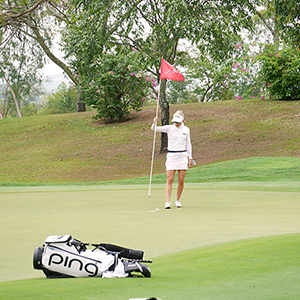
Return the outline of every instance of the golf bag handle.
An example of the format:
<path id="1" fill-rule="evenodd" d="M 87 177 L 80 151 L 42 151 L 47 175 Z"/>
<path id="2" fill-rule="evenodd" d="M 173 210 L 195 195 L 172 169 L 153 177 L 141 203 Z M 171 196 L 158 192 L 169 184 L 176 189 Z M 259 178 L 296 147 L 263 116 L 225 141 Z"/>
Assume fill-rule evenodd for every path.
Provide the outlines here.
<path id="1" fill-rule="evenodd" d="M 115 245 L 111 244 L 108 244 L 102 243 L 100 244 L 92 244 L 92 246 L 93 246 L 100 249 L 115 253 L 119 253 L 119 257 L 121 258 L 134 259 L 143 259 L 144 252 L 143 251 L 130 249 Z"/>

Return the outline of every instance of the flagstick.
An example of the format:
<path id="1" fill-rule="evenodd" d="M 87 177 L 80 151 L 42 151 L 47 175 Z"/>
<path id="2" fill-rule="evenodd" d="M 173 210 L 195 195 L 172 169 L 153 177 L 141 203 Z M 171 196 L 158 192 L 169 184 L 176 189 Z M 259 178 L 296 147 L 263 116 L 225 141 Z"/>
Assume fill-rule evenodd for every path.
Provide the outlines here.
<path id="1" fill-rule="evenodd" d="M 154 155 L 155 148 L 156 132 L 156 125 L 155 123 L 154 132 L 153 147 L 152 151 L 151 168 L 150 175 L 149 188 L 148 195 L 148 199 L 150 199 L 151 188 L 152 178 L 153 169 Z M 160 88 L 159 90 L 158 88 L 158 98 L 156 110 L 156 117 L 158 117 L 159 101 Z"/>
<path id="2" fill-rule="evenodd" d="M 183 75 L 171 65 L 162 58 L 161 57 L 161 62 L 160 79 L 168 79 L 178 81 L 183 81 L 185 80 Z M 158 124 L 155 124 L 154 131 L 154 137 L 153 144 L 152 157 L 151 164 L 150 179 L 149 186 L 148 199 L 150 199 L 151 186 L 153 169 L 154 153 L 155 148 L 156 130 L 156 125 Z M 158 113 L 159 99 L 160 92 L 159 90 L 156 112 L 156 117 L 158 117 Z"/>

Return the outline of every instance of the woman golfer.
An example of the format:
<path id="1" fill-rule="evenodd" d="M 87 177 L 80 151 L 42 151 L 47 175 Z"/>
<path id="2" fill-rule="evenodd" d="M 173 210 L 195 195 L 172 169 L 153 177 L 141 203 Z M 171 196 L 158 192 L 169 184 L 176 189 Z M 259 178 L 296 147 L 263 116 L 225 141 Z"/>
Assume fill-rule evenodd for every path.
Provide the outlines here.
<path id="1" fill-rule="evenodd" d="M 155 125 L 157 132 L 162 132 L 167 133 L 168 137 L 168 150 L 166 162 L 166 171 L 167 175 L 166 190 L 166 198 L 165 209 L 171 209 L 171 204 L 170 200 L 172 192 L 172 185 L 174 181 L 174 177 L 177 170 L 178 176 L 177 197 L 175 201 L 176 208 L 181 208 L 182 206 L 180 200 L 184 185 L 184 180 L 187 168 L 192 166 L 192 150 L 190 138 L 190 131 L 188 127 L 184 126 L 183 122 L 184 118 L 183 112 L 179 110 L 173 116 L 172 121 L 175 125 L 156 126 L 158 118 L 156 116 L 153 120 L 153 123 L 151 127 L 152 130 L 155 130 Z"/>

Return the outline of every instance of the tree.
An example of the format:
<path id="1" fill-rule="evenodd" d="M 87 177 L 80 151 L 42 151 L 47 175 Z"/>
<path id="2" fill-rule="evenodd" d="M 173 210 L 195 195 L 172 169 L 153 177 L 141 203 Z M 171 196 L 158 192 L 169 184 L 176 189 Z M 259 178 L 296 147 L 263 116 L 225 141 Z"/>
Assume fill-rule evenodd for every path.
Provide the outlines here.
<path id="1" fill-rule="evenodd" d="M 299 1 L 291 0 L 275 0 L 275 10 L 279 25 L 283 33 L 282 37 L 288 42 L 290 42 L 297 47 L 299 51 L 300 47 L 300 24 L 299 20 L 300 12 L 300 5 Z"/>
<path id="2" fill-rule="evenodd" d="M 75 112 L 77 111 L 76 107 L 77 97 L 77 90 L 75 86 L 74 85 L 68 86 L 64 83 L 61 83 L 58 87 L 57 91 L 51 95 L 46 98 L 46 104 L 44 110 L 45 114 L 53 114 L 70 113 Z"/>
<path id="3" fill-rule="evenodd" d="M 186 59 L 187 72 L 190 79 L 191 77 L 194 81 L 193 87 L 194 85 L 193 91 L 197 96 L 199 102 L 217 101 L 222 100 L 232 99 L 234 94 L 234 90 L 236 87 L 238 78 L 232 68 L 232 64 L 233 58 L 228 59 L 224 59 L 224 61 L 220 62 L 207 54 L 207 55 L 200 53 L 195 53 Z"/>
<path id="4" fill-rule="evenodd" d="M 20 118 L 22 117 L 20 110 L 19 104 L 15 94 L 4 72 L 2 68 L 0 66 L 0 75 L 4 80 L 6 84 L 7 87 L 5 93 L 5 97 L 3 100 L 3 113 L 1 113 L 1 119 L 5 116 L 7 116 L 8 111 L 9 110 L 5 111 L 5 107 L 7 100 L 7 94 L 8 96 L 7 90 L 9 89 L 13 98 L 15 105 L 17 113 L 17 117 Z"/>
<path id="5" fill-rule="evenodd" d="M 264 6 L 256 9 L 256 15 L 254 18 L 255 26 L 254 31 L 246 37 L 256 43 L 249 43 L 254 51 L 243 52 L 240 59 L 234 64 L 238 73 L 242 75 L 239 88 L 239 95 L 264 99 L 265 98 L 288 100 L 299 98 L 299 54 L 300 28 L 299 21 L 300 5 L 299 1 L 289 0 L 264 0 L 260 3 Z"/>
<path id="6" fill-rule="evenodd" d="M 72 0 L 76 7 L 83 12 L 76 21 L 76 28 L 72 27 L 68 40 L 73 42 L 73 46 L 66 47 L 69 53 L 73 52 L 75 60 L 82 61 L 82 67 L 87 68 L 89 64 L 93 62 L 94 54 L 98 51 L 117 45 L 129 46 L 144 54 L 145 60 L 148 66 L 147 70 L 159 79 L 160 58 L 164 57 L 168 62 L 175 65 L 179 62 L 180 54 L 180 43 L 184 40 L 188 40 L 217 59 L 222 59 L 232 51 L 233 47 L 231 40 L 232 34 L 237 34 L 242 27 L 249 28 L 252 22 L 250 13 L 254 11 L 254 3 L 259 2 L 252 0 L 213 0 L 209 1 L 203 0 L 194 1 L 186 0 L 182 1 L 168 0 L 118 0 L 114 1 L 100 0 L 85 1 L 81 0 Z M 166 98 L 166 80 L 161 80 L 160 85 L 160 101 L 162 125 L 169 124 L 169 104 Z M 162 134 L 161 152 L 167 150 L 167 142 L 166 135 Z"/>
<path id="7" fill-rule="evenodd" d="M 42 68 L 43 64 L 41 63 L 42 57 L 41 51 L 35 51 L 33 56 L 32 54 L 32 44 L 26 39 L 21 40 L 17 37 L 11 35 L 10 39 L 5 41 L 5 47 L 2 48 L 0 54 L 0 78 L 4 81 L 7 86 L 7 91 L 3 100 L 3 115 L 7 116 L 8 114 L 7 108 L 10 110 L 10 115 L 16 115 L 17 117 L 21 117 L 21 107 L 27 105 L 32 97 L 41 85 L 41 76 L 38 71 Z M 14 102 L 15 108 L 13 106 L 11 102 Z M 6 113 L 5 111 L 4 107 L 6 107 Z"/>
<path id="8" fill-rule="evenodd" d="M 262 0 L 261 5 L 255 9 L 256 13 L 254 20 L 256 27 L 252 35 L 256 38 L 261 35 L 266 35 L 266 31 L 272 35 L 272 41 L 268 40 L 268 38 L 264 41 L 260 40 L 260 42 L 264 42 L 268 44 L 272 43 L 275 44 L 281 40 L 285 40 L 287 42 L 292 43 L 298 47 L 299 47 L 300 43 L 300 25 L 299 21 L 300 9 L 300 5 L 299 1 L 295 0 Z"/>
<path id="9" fill-rule="evenodd" d="M 51 50 L 53 34 L 53 24 L 55 20 L 60 23 L 66 23 L 70 21 L 66 13 L 66 8 L 72 9 L 71 8 L 68 1 L 38 0 L 18 0 L 14 1 L 2 0 L 0 3 L 1 14 L 0 12 L 0 36 L 2 35 L 4 41 L 10 40 L 13 37 L 17 37 L 21 40 L 28 39 L 33 41 L 32 45 L 32 49 L 36 49 L 36 44 L 38 44 L 48 58 L 60 67 L 67 75 L 75 85 L 78 85 L 78 80 L 69 67 L 62 61 L 55 56 Z M 78 105 L 78 111 L 85 111 L 85 105 L 79 102 Z"/>
<path id="10" fill-rule="evenodd" d="M 300 66 L 300 62 L 299 51 L 293 46 L 292 46 L 283 42 L 277 43 L 263 44 L 259 45 L 259 51 L 255 54 L 252 50 L 252 55 L 245 56 L 244 51 L 247 51 L 247 45 L 244 46 L 245 50 L 241 49 L 241 53 L 240 58 L 232 66 L 241 78 L 239 88 L 239 96 L 237 98 L 247 97 L 265 99 L 263 98 L 286 100 L 291 100 L 300 99 L 300 76 L 299 72 Z M 252 47 L 257 48 L 257 43 Z"/>
<path id="11" fill-rule="evenodd" d="M 271 34 L 272 38 L 272 42 L 275 43 L 279 42 L 280 32 L 279 24 L 278 22 L 278 18 L 275 11 L 275 4 L 277 0 L 263 0 L 261 4 L 265 7 L 261 9 L 256 8 L 256 16 L 254 17 L 254 21 L 256 24 L 256 30 L 253 35 L 257 37 L 256 38 L 261 35 L 259 34 L 264 34 L 265 29 Z M 269 43 L 268 39 L 264 42 Z M 259 27 L 262 27 L 259 25 L 263 25 L 263 29 Z"/>
<path id="12" fill-rule="evenodd" d="M 8 94 L 8 89 L 10 88 L 6 85 L 0 85 L 0 119 L 3 119 L 7 117 L 9 110 L 7 98 Z"/>

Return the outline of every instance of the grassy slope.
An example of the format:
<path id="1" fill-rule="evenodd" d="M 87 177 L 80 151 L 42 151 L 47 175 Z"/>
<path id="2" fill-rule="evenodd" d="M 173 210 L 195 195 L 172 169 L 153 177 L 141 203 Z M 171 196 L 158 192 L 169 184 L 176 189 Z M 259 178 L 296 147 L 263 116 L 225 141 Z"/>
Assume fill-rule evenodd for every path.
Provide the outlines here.
<path id="1" fill-rule="evenodd" d="M 95 182 L 149 176 L 153 134 L 149 128 L 155 112 L 155 108 L 148 108 L 135 115 L 129 122 L 118 124 L 111 124 L 107 125 L 93 121 L 91 113 L 43 116 L 18 119 L 0 120 L 0 158 L 1 164 L 0 183 L 54 183 Z M 243 101 L 227 101 L 225 102 L 176 105 L 171 106 L 171 113 L 180 108 L 185 112 L 187 123 L 191 130 L 194 156 L 197 160 L 198 165 L 205 165 L 216 162 L 252 157 L 300 157 L 299 142 L 300 119 L 299 114 L 299 101 L 293 102 Z M 165 154 L 159 154 L 159 137 L 155 155 L 154 174 L 164 173 L 164 166 Z M 293 168 L 293 175 L 298 180 L 297 170 L 290 165 L 298 162 L 286 160 L 286 165 L 281 164 L 279 168 Z M 201 169 L 204 173 L 200 181 L 212 180 L 209 166 Z M 276 167 L 277 161 L 268 161 L 265 170 L 271 166 Z M 231 172 L 221 178 L 236 180 Z M 237 170 L 239 178 L 246 179 L 247 174 L 243 175 L 242 171 Z M 264 173 L 255 174 L 258 181 Z M 269 174 L 273 174 L 271 167 Z M 200 177 L 195 172 L 196 178 Z"/>

